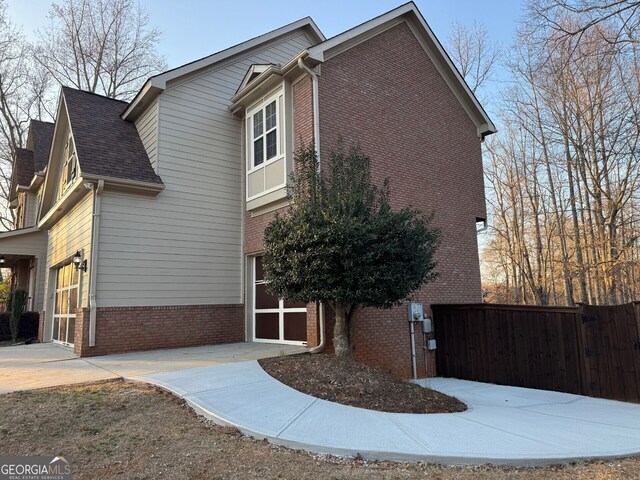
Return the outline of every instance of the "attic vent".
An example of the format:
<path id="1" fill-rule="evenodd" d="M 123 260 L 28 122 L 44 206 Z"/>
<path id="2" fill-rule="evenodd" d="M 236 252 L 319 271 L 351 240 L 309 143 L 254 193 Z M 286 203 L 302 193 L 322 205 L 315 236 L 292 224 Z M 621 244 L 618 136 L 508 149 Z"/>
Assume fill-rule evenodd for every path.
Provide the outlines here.
<path id="1" fill-rule="evenodd" d="M 248 79 L 246 83 L 249 84 L 259 76 L 261 74 L 258 72 L 254 72 L 256 71 L 252 72 Z"/>

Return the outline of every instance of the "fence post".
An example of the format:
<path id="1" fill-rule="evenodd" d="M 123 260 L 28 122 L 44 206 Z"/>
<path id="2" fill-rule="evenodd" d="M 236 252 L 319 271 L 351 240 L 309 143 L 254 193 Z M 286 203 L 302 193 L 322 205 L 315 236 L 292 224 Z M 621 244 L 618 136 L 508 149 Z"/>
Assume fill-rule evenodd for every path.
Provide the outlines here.
<path id="1" fill-rule="evenodd" d="M 576 329 L 576 334 L 580 372 L 579 373 L 581 381 L 581 394 L 591 396 L 591 370 L 589 361 L 586 355 L 587 347 L 585 340 L 586 339 L 584 322 L 582 321 L 584 313 L 584 304 L 578 302 L 576 309 L 575 321 Z"/>

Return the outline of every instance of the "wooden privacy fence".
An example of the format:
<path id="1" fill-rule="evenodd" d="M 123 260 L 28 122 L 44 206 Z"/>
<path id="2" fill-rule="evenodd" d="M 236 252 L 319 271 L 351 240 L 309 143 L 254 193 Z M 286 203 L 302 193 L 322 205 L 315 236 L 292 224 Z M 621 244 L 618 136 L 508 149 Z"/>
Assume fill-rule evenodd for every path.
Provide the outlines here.
<path id="1" fill-rule="evenodd" d="M 436 356 L 438 375 L 499 384 L 559 391 L 640 403 L 640 302 L 630 304 L 609 306 L 547 307 L 513 305 L 475 304 L 433 305 L 434 327 L 437 344 Z"/>

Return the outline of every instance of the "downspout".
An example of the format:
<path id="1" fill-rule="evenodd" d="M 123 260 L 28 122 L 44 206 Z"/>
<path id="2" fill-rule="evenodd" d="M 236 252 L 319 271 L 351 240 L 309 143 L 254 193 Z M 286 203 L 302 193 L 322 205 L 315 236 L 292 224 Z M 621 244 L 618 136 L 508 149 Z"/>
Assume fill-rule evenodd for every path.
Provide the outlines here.
<path id="1" fill-rule="evenodd" d="M 319 105 L 318 100 L 319 96 L 318 89 L 318 77 L 316 73 L 304 63 L 303 59 L 300 57 L 298 60 L 298 66 L 304 71 L 309 74 L 312 80 L 313 113 L 314 139 L 317 158 L 320 159 L 320 141 L 319 118 Z M 321 169 L 320 161 L 318 161 L 318 173 Z"/>
<path id="2" fill-rule="evenodd" d="M 315 347 L 309 349 L 309 353 L 313 354 L 320 353 L 324 350 L 325 346 L 325 310 L 324 303 L 319 303 L 319 313 L 320 335 L 320 343 Z"/>
<path id="3" fill-rule="evenodd" d="M 89 328 L 89 347 L 95 347 L 96 325 L 96 315 L 97 311 L 96 296 L 97 270 L 99 235 L 101 200 L 101 194 L 104 188 L 104 180 L 98 180 L 97 187 L 94 191 L 94 183 L 90 187 L 94 192 L 93 221 L 93 226 L 91 246 L 90 271 L 89 294 L 90 317 Z"/>
<path id="4" fill-rule="evenodd" d="M 318 161 L 318 174 L 321 170 L 320 153 L 320 140 L 319 117 L 319 100 L 318 77 L 316 73 L 304 63 L 304 62 L 301 56 L 298 60 L 298 66 L 311 77 L 312 81 L 313 115 L 314 137 L 315 148 Z M 310 354 L 321 353 L 325 347 L 325 308 L 323 303 L 319 303 L 319 310 L 320 336 L 320 343 L 315 347 L 308 350 Z"/>

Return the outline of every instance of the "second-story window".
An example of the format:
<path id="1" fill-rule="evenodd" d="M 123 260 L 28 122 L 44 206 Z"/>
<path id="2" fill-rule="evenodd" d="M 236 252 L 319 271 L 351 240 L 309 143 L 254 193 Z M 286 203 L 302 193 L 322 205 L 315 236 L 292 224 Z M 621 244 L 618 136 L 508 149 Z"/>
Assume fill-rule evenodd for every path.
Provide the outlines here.
<path id="1" fill-rule="evenodd" d="M 268 99 L 259 106 L 257 110 L 254 109 L 251 113 L 251 128 L 250 132 L 251 150 L 251 160 L 250 169 L 257 167 L 277 157 L 281 154 L 280 139 L 280 112 L 279 97 L 275 96 Z"/>
<path id="2" fill-rule="evenodd" d="M 69 184 L 75 180 L 77 171 L 77 164 L 74 146 L 73 140 L 71 136 L 68 139 L 65 149 L 65 171 L 66 183 Z"/>
<path id="3" fill-rule="evenodd" d="M 247 208 L 253 209 L 281 199 L 286 197 L 287 172 L 291 171 L 291 148 L 287 141 L 290 128 L 285 98 L 288 87 L 284 82 L 268 94 L 256 101 L 246 110 L 245 123 L 246 167 L 246 190 Z"/>
<path id="4" fill-rule="evenodd" d="M 68 187 L 77 177 L 77 162 L 73 140 L 70 134 L 67 140 L 64 151 L 64 163 L 60 177 L 60 181 L 58 198 L 62 196 Z"/>

